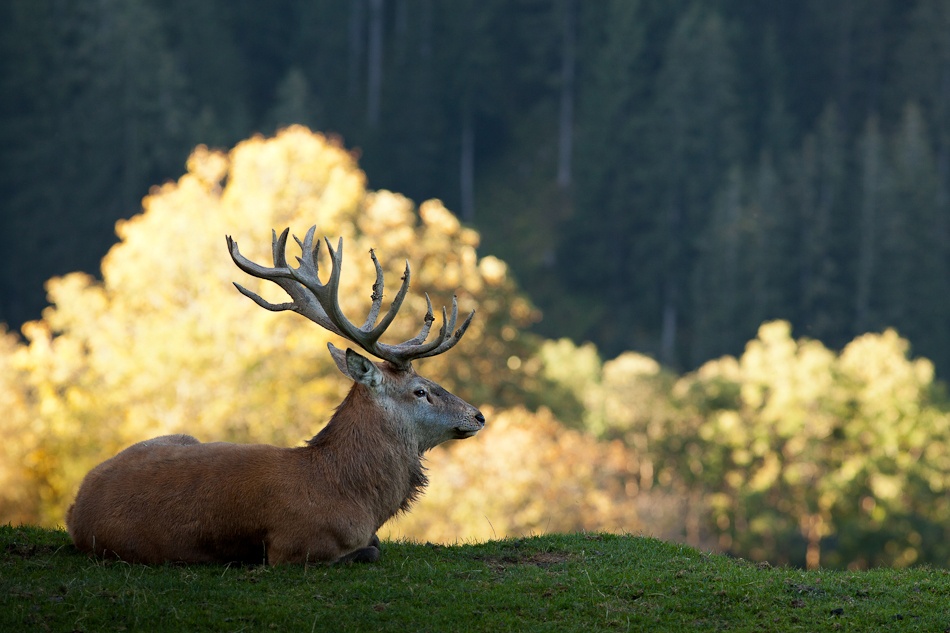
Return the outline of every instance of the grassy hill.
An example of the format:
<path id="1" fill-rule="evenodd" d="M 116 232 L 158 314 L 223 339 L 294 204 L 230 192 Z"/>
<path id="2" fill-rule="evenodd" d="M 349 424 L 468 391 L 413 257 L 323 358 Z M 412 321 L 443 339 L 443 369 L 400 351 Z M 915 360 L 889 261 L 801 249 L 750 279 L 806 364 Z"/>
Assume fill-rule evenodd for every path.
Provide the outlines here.
<path id="1" fill-rule="evenodd" d="M 703 631 L 749 631 L 890 630 L 950 631 L 950 571 L 925 568 L 859 572 L 805 571 L 750 563 L 648 538 L 602 534 L 552 535 L 452 547 L 406 543 L 384 543 L 383 559 L 375 565 L 261 567 L 245 566 L 171 565 L 152 567 L 92 559 L 74 550 L 65 532 L 10 526 L 0 528 L 0 631 L 590 631 L 594 630 Z"/>

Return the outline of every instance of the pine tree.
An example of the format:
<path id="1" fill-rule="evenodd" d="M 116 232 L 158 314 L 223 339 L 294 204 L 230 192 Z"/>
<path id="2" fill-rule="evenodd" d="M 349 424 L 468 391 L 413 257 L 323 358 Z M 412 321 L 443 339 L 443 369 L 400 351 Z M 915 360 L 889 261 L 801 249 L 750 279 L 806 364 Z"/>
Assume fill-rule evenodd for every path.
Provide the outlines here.
<path id="1" fill-rule="evenodd" d="M 892 156 L 895 190 L 892 204 L 884 221 L 886 228 L 887 267 L 881 273 L 886 276 L 885 301 L 886 324 L 898 328 L 915 346 L 916 353 L 945 362 L 949 351 L 945 324 L 950 313 L 947 254 L 939 229 L 941 218 L 936 204 L 937 172 L 926 126 L 919 108 L 912 104 L 906 107 L 893 143 Z"/>
<path id="2" fill-rule="evenodd" d="M 694 2 L 681 16 L 671 35 L 657 79 L 654 121 L 656 133 L 653 147 L 659 168 L 657 207 L 660 217 L 655 238 L 661 246 L 662 311 L 660 339 L 660 360 L 675 365 L 683 362 L 690 345 L 688 338 L 690 311 L 689 280 L 696 262 L 695 240 L 705 228 L 713 199 L 728 169 L 743 156 L 744 147 L 739 118 L 736 66 L 730 47 L 728 23 L 718 14 L 707 10 L 704 3 Z"/>
<path id="3" fill-rule="evenodd" d="M 658 310 L 650 277 L 654 274 L 650 245 L 644 238 L 651 230 L 653 219 L 642 195 L 646 173 L 645 112 L 648 106 L 644 53 L 648 25 L 640 2 L 616 0 L 594 8 L 585 3 L 580 18 L 585 29 L 580 40 L 582 65 L 578 81 L 580 96 L 577 109 L 577 124 L 574 217 L 564 223 L 562 243 L 558 246 L 557 265 L 567 291 L 583 296 L 584 314 L 575 316 L 576 337 L 595 340 L 611 355 L 631 346 L 629 323 L 642 323 Z M 655 349 L 650 340 L 639 339 L 636 345 Z M 597 257 L 579 256 L 577 244 L 585 245 L 583 250 Z"/>
<path id="4" fill-rule="evenodd" d="M 875 281 L 888 266 L 887 261 L 882 258 L 882 242 L 886 236 L 883 226 L 882 217 L 892 203 L 888 198 L 890 194 L 890 168 L 886 161 L 884 142 L 877 117 L 873 116 L 868 119 L 864 133 L 858 142 L 860 173 L 860 200 L 858 229 L 857 267 L 855 273 L 855 312 L 854 332 L 871 331 L 880 324 L 880 316 L 877 312 L 882 303 L 886 305 L 887 299 L 879 296 L 880 290 Z"/>
<path id="5" fill-rule="evenodd" d="M 311 127 L 315 127 L 323 119 L 321 106 L 312 93 L 305 75 L 300 69 L 295 67 L 290 69 L 282 82 L 278 85 L 276 99 L 271 111 L 268 116 L 270 129 L 274 130 L 294 124 L 299 124 Z"/>
<path id="6" fill-rule="evenodd" d="M 691 297 L 693 341 L 690 351 L 690 363 L 698 365 L 704 360 L 735 351 L 742 341 L 739 337 L 743 302 L 742 291 L 748 288 L 741 277 L 740 258 L 746 246 L 745 224 L 746 204 L 746 188 L 744 172 L 736 166 L 727 176 L 726 183 L 714 205 L 708 222 L 700 236 L 692 278 Z"/>
<path id="7" fill-rule="evenodd" d="M 806 137 L 791 169 L 791 192 L 798 231 L 798 256 L 795 266 L 798 274 L 797 287 L 797 304 L 793 321 L 809 336 L 833 346 L 844 345 L 850 332 L 853 301 L 848 289 L 846 264 L 850 259 L 852 252 L 847 230 L 849 226 L 849 201 L 846 196 L 848 158 L 836 108 L 830 105 L 822 115 L 817 131 Z"/>

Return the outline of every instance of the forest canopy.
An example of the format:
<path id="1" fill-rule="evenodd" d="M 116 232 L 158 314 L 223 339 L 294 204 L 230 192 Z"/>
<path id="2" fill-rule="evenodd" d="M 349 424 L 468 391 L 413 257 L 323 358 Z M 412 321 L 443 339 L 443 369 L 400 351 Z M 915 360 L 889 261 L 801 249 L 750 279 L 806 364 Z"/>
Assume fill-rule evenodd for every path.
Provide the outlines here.
<path id="1" fill-rule="evenodd" d="M 297 123 L 340 136 L 360 152 L 373 189 L 395 190 L 415 200 L 441 199 L 482 236 L 481 251 L 504 260 L 543 315 L 532 331 L 594 344 L 609 357 L 634 348 L 681 372 L 724 354 L 739 355 L 764 321 L 779 319 L 837 351 L 861 334 L 895 328 L 944 375 L 950 371 L 950 207 L 950 98 L 945 88 L 950 67 L 950 4 L 942 0 L 851 0 L 748 3 L 731 0 L 504 0 L 437 2 L 426 0 L 105 0 L 82 3 L 47 0 L 11 0 L 0 5 L 0 318 L 14 330 L 41 314 L 46 279 L 79 270 L 96 276 L 101 258 L 114 242 L 113 223 L 136 214 L 147 187 L 176 178 L 193 146 L 220 148 Z"/>

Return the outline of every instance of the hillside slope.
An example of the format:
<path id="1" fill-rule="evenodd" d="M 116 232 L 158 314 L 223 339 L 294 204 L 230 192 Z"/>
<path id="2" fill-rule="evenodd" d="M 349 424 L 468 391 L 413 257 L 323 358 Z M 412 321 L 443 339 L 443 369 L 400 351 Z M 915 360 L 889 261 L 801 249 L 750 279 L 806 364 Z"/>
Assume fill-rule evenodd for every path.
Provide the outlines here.
<path id="1" fill-rule="evenodd" d="M 0 630 L 99 631 L 110 630 L 193 631 L 279 630 L 284 631 L 420 631 L 727 630 L 731 631 L 900 630 L 945 631 L 950 628 L 950 571 L 929 569 L 815 572 L 758 565 L 644 537 L 602 534 L 553 535 L 448 547 L 406 543 L 386 543 L 380 564 L 329 567 L 145 566 L 93 560 L 75 550 L 64 532 L 9 526 L 0 528 Z"/>

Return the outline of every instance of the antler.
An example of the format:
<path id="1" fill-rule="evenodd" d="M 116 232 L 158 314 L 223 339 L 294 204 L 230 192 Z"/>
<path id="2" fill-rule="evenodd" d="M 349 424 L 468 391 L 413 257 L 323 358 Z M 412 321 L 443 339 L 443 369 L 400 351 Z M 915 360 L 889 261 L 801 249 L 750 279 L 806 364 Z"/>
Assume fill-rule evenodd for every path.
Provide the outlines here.
<path id="1" fill-rule="evenodd" d="M 416 336 L 395 346 L 378 342 L 394 319 L 402 304 L 409 287 L 410 269 L 407 261 L 401 285 L 386 314 L 377 323 L 383 298 L 384 280 L 382 268 L 373 250 L 370 254 L 376 270 L 376 281 L 373 285 L 372 304 L 363 326 L 357 327 L 344 316 L 340 307 L 338 295 L 342 262 L 343 242 L 341 236 L 335 251 L 328 240 L 324 238 L 331 258 L 332 266 L 329 278 L 325 284 L 320 281 L 318 271 L 319 240 L 314 244 L 315 225 L 309 229 L 303 242 L 293 236 L 301 250 L 297 269 L 288 265 L 286 259 L 286 246 L 289 229 L 285 229 L 279 236 L 272 230 L 273 268 L 267 268 L 249 260 L 240 253 L 236 242 L 228 235 L 227 242 L 232 259 L 239 268 L 250 275 L 273 282 L 282 288 L 291 298 L 292 302 L 273 304 L 236 283 L 237 290 L 271 312 L 289 310 L 299 313 L 326 329 L 352 342 L 371 354 L 401 368 L 408 368 L 412 360 L 439 355 L 452 347 L 462 338 L 475 313 L 474 309 L 453 334 L 458 315 L 457 299 L 453 296 L 451 315 L 447 318 L 446 309 L 442 307 L 442 325 L 436 338 L 426 343 L 434 319 L 431 301 L 426 293 L 427 310 L 422 327 Z"/>

